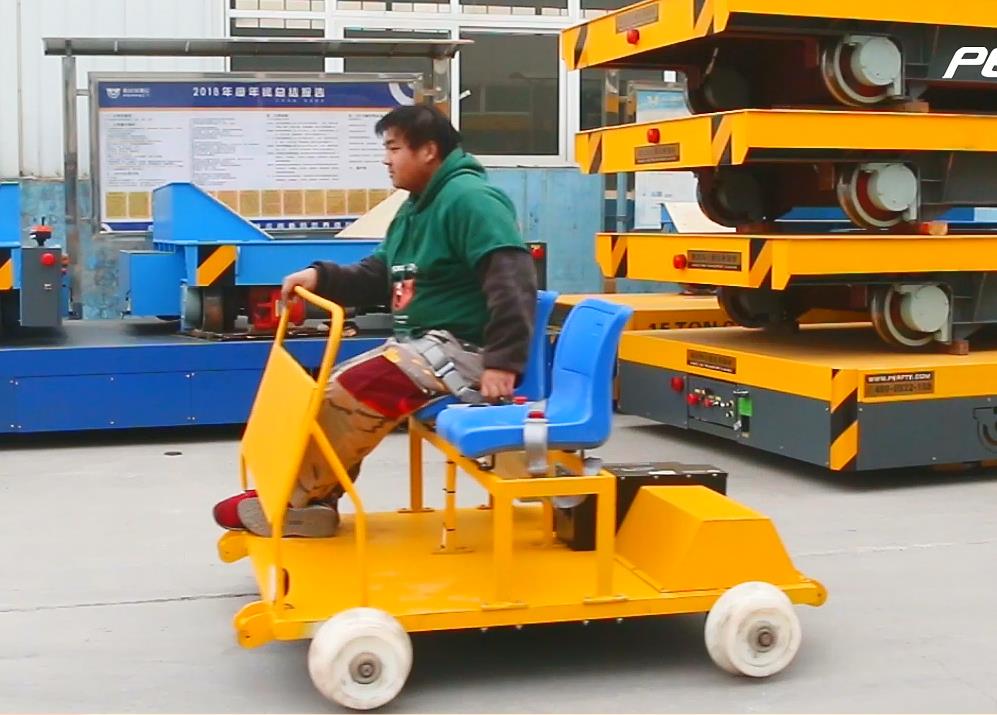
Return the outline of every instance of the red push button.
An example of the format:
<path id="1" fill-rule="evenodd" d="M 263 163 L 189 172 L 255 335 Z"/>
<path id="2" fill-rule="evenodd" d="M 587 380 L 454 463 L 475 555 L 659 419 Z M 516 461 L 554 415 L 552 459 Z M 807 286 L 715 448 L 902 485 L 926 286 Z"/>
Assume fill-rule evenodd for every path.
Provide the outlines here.
<path id="1" fill-rule="evenodd" d="M 685 385 L 684 378 L 677 376 L 673 376 L 670 381 L 671 389 L 677 392 L 681 392 L 684 391 Z"/>
<path id="2" fill-rule="evenodd" d="M 660 142 L 660 131 L 657 127 L 652 127 L 647 130 L 647 139 L 649 143 L 656 144 Z"/>
<path id="3" fill-rule="evenodd" d="M 44 252 L 46 253 L 41 254 L 40 259 L 41 264 L 46 267 L 50 267 L 56 264 L 57 260 L 54 254 L 49 252 Z"/>
<path id="4" fill-rule="evenodd" d="M 688 263 L 687 257 L 683 254 L 678 254 L 673 257 L 673 265 L 675 269 L 679 270 L 683 270 L 687 267 Z"/>
<path id="5" fill-rule="evenodd" d="M 626 34 L 626 39 L 628 43 L 634 45 L 638 43 L 640 39 L 640 33 L 638 29 L 634 28 L 628 30 Z"/>
<path id="6" fill-rule="evenodd" d="M 688 394 L 686 399 L 689 406 L 696 406 L 700 404 L 701 399 L 699 395 L 695 393 Z"/>

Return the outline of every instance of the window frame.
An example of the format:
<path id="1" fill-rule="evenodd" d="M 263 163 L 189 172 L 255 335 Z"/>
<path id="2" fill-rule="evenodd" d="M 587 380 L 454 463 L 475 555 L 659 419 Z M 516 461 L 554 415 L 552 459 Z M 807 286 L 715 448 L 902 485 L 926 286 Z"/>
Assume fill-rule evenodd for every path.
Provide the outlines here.
<path id="1" fill-rule="evenodd" d="M 463 11 L 460 0 L 450 0 L 449 11 L 430 13 L 386 11 L 339 10 L 339 0 L 326 0 L 325 12 L 301 11 L 259 11 L 230 9 L 228 0 L 223 0 L 225 4 L 225 36 L 231 38 L 231 21 L 237 18 L 324 19 L 326 39 L 343 39 L 346 29 L 433 31 L 446 32 L 450 38 L 457 38 L 464 32 L 522 35 L 559 35 L 562 30 L 582 21 L 580 0 L 568 0 L 566 15 L 493 15 Z M 557 48 L 558 83 L 558 149 L 557 154 L 475 155 L 486 167 L 551 168 L 575 168 L 574 138 L 580 127 L 580 72 L 569 72 Z M 461 65 L 459 53 L 450 73 L 450 93 L 455 107 L 459 107 Z M 343 60 L 334 58 L 326 59 L 325 72 L 343 72 Z M 455 127 L 460 130 L 460 113 L 458 108 L 451 117 Z"/>

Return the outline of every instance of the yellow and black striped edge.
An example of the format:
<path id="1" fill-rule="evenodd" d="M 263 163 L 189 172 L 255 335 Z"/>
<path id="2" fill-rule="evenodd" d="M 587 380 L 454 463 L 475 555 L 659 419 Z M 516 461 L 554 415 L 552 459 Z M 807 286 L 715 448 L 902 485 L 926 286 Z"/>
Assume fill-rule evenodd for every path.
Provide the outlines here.
<path id="1" fill-rule="evenodd" d="M 626 278 L 629 269 L 627 257 L 628 245 L 627 237 L 618 235 L 610 235 L 610 272 L 612 277 L 617 278 Z"/>
<path id="2" fill-rule="evenodd" d="M 217 246 L 212 245 L 208 246 L 198 246 L 198 259 L 195 279 L 196 285 L 206 287 L 235 285 L 236 271 L 237 247 L 233 245 L 225 245 Z"/>
<path id="3" fill-rule="evenodd" d="M 751 238 L 749 244 L 749 286 L 759 288 L 772 288 L 772 242 L 768 240 L 759 238 Z"/>
<path id="4" fill-rule="evenodd" d="M 636 124 L 631 123 L 578 132 L 575 139 L 576 157 L 584 173 L 590 174 L 663 170 L 680 170 L 694 168 L 727 166 L 744 163 L 747 159 L 748 143 L 742 113 L 730 112 L 693 117 L 683 117 Z M 659 132 L 660 141 L 650 143 L 648 136 L 651 131 Z"/>
<path id="5" fill-rule="evenodd" d="M 859 392 L 859 372 L 855 370 L 847 370 L 831 369 L 830 431 L 829 468 L 834 471 L 848 471 L 855 470 L 859 448 L 858 400 Z"/>
<path id="6" fill-rule="evenodd" d="M 562 31 L 563 58 L 569 70 L 598 67 L 605 63 L 710 35 L 722 30 L 715 8 L 716 0 L 685 0 L 689 5 L 681 6 L 681 0 L 660 0 L 652 3 L 634 3 L 618 10 Z M 634 45 L 627 44 L 621 39 L 629 29 L 639 29 L 647 27 L 647 40 Z"/>
<path id="7" fill-rule="evenodd" d="M 602 266 L 606 277 L 619 278 L 629 278 L 629 257 L 632 241 L 638 242 L 638 253 L 641 246 L 647 247 L 647 242 L 659 238 L 667 242 L 677 241 L 676 234 L 657 235 L 653 234 L 597 234 L 596 241 L 597 262 Z M 746 287 L 759 288 L 771 288 L 773 271 L 773 241 L 761 238 L 749 238 L 745 249 L 743 241 L 730 247 L 743 255 L 748 252 Z M 698 248 L 694 242 L 685 242 L 673 252 L 668 245 L 656 246 L 658 262 L 661 266 L 661 280 L 681 280 L 685 275 L 680 269 L 672 268 L 669 258 L 675 253 L 682 253 L 689 257 Z M 722 280 L 729 271 L 709 271 L 709 275 L 715 275 L 720 284 L 727 284 Z M 746 285 L 743 279 L 733 283 L 737 285 Z M 743 272 L 737 271 L 737 275 L 744 276 Z"/>
<path id="8" fill-rule="evenodd" d="M 701 37 L 713 34 L 715 29 L 715 23 L 714 0 L 693 0 L 693 37 Z"/>
<path id="9" fill-rule="evenodd" d="M 0 290 L 12 290 L 14 283 L 14 278 L 12 249 L 8 248 L 0 248 Z"/>
<path id="10" fill-rule="evenodd" d="M 713 161 L 715 165 L 730 165 L 732 161 L 733 116 L 729 114 L 713 114 L 711 118 L 711 144 Z"/>

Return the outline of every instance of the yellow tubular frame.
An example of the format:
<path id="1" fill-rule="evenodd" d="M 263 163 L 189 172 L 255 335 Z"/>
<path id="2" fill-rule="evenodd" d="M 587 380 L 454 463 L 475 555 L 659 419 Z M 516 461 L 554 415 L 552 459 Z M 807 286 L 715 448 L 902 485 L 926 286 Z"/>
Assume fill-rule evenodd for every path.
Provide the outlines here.
<path id="1" fill-rule="evenodd" d="M 596 475 L 583 475 L 583 461 L 577 454 L 553 450 L 549 452 L 549 463 L 566 469 L 574 476 L 547 476 L 536 478 L 505 478 L 482 468 L 476 461 L 461 454 L 456 448 L 419 421 L 409 419 L 410 453 L 421 455 L 419 460 L 410 462 L 410 512 L 422 511 L 422 480 L 421 441 L 425 440 L 441 451 L 447 459 L 445 530 L 444 551 L 456 551 L 456 467 L 460 468 L 474 479 L 488 492 L 493 510 L 493 532 L 494 566 L 491 599 L 482 607 L 486 610 L 495 610 L 526 607 L 516 599 L 510 588 L 513 554 L 513 500 L 525 498 L 545 498 L 542 544 L 552 544 L 553 522 L 553 509 L 547 501 L 554 496 L 597 495 L 596 518 L 596 569 L 594 594 L 585 599 L 586 604 L 625 600 L 612 591 L 612 575 L 615 556 L 615 524 L 616 500 L 615 477 L 604 470 Z"/>
<path id="2" fill-rule="evenodd" d="M 353 483 L 316 419 L 324 396 L 324 391 L 330 377 L 342 337 L 345 316 L 342 308 L 333 302 L 320 297 L 299 286 L 294 289 L 297 296 L 309 303 L 329 313 L 331 317 L 329 334 L 307 413 L 312 416 L 309 428 L 309 436 L 313 439 L 354 506 L 356 513 L 356 549 L 360 588 L 359 605 L 366 606 L 369 602 L 369 588 L 366 552 L 367 529 L 366 516 L 361 499 Z M 281 547 L 286 506 L 274 514 L 271 527 L 271 536 L 274 552 L 274 571 L 278 574 L 282 572 L 282 558 Z M 289 311 L 282 309 L 274 341 L 273 350 L 283 349 L 289 321 Z M 283 588 L 275 587 L 275 608 L 279 610 L 284 606 L 285 593 Z"/>

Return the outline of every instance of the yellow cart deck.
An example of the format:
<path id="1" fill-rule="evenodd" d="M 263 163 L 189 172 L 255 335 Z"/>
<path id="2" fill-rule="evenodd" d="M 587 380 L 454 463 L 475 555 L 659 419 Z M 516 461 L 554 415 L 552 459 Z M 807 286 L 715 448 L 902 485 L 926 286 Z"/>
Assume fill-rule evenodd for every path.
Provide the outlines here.
<path id="1" fill-rule="evenodd" d="M 571 308 L 587 298 L 594 297 L 613 303 L 628 305 L 634 310 L 627 324 L 626 331 L 688 329 L 716 327 L 729 327 L 735 324 L 720 306 L 715 295 L 685 295 L 674 293 L 618 293 L 613 294 L 566 294 L 558 296 L 551 322 L 555 328 L 561 325 Z M 814 309 L 802 315 L 800 323 L 825 323 L 862 322 L 867 318 L 863 313 L 857 312 Z"/>
<path id="2" fill-rule="evenodd" d="M 689 588 L 690 572 L 684 574 L 680 557 L 672 574 L 655 576 L 655 563 L 645 563 L 642 571 L 622 555 L 613 560 L 612 585 L 617 597 L 610 599 L 585 599 L 582 584 L 596 585 L 596 552 L 574 551 L 558 543 L 543 543 L 543 508 L 538 504 L 516 505 L 513 513 L 515 602 L 489 604 L 493 574 L 492 511 L 486 508 L 457 510 L 459 550 L 452 543 L 448 551 L 440 547 L 443 514 L 437 510 L 420 513 L 373 513 L 367 515 L 368 606 L 392 613 L 408 632 L 494 627 L 708 611 L 724 588 Z M 256 638 L 306 639 L 331 614 L 356 606 L 361 591 L 356 562 L 355 522 L 346 514 L 338 536 L 327 539 L 289 539 L 282 542 L 283 566 L 289 574 L 286 598 L 293 611 L 274 621 L 256 622 L 241 634 L 245 646 Z M 823 586 L 800 575 L 787 560 L 766 555 L 767 565 L 760 569 L 760 558 L 743 558 L 747 549 L 739 548 L 736 553 L 716 551 L 713 575 L 699 570 L 695 577 L 699 585 L 718 578 L 717 583 L 738 582 L 744 574 L 764 574 L 798 604 L 819 605 L 825 597 Z M 245 549 L 263 590 L 272 581 L 273 540 L 237 533 L 229 538 L 229 548 Z M 764 515 L 725 499 L 723 517 L 748 523 L 739 533 L 763 550 L 771 546 L 776 533 Z M 671 495 L 690 489 L 689 499 L 709 499 L 714 493 L 705 489 L 676 487 Z M 635 545 L 627 545 L 626 531 L 621 531 L 621 550 L 632 557 Z M 704 536 L 693 529 L 687 535 L 695 539 Z M 664 536 L 649 537 L 663 545 Z"/>
<path id="3" fill-rule="evenodd" d="M 941 236 L 856 233 L 815 235 L 634 233 L 630 234 L 600 233 L 596 240 L 596 260 L 606 277 L 753 288 L 768 287 L 779 290 L 808 279 L 838 278 L 838 282 L 847 282 L 848 277 L 937 273 L 990 272 L 997 270 L 997 234 L 954 234 Z"/>
<path id="4" fill-rule="evenodd" d="M 803 2 L 796 0 L 652 0 L 634 4 L 565 30 L 562 36 L 562 56 L 569 70 L 599 67 L 668 67 L 687 63 L 688 51 L 702 45 L 704 40 L 723 39 L 727 36 L 758 34 L 762 31 L 783 34 L 812 30 L 827 32 L 837 23 L 850 22 L 850 32 L 857 28 L 886 30 L 890 24 L 932 25 L 968 28 L 997 28 L 997 13 L 991 0 L 962 0 L 956 3 L 909 2 L 905 0 L 810 0 Z M 636 41 L 625 33 L 636 28 L 641 33 Z"/>
<path id="5" fill-rule="evenodd" d="M 989 462 L 997 458 L 997 345 L 962 356 L 943 354 L 900 354 L 882 347 L 871 327 L 848 325 L 802 327 L 799 333 L 789 335 L 738 328 L 632 332 L 624 334 L 620 348 L 620 411 L 641 415 L 669 425 L 707 433 L 835 470 L 867 470 L 914 466 Z"/>
<path id="6" fill-rule="evenodd" d="M 868 161 L 879 153 L 944 152 L 997 152 L 997 116 L 889 112 L 770 109 L 766 110 L 743 110 L 602 128 L 580 132 L 575 136 L 576 159 L 585 174 L 667 170 L 683 170 L 760 162 L 827 161 L 859 153 Z"/>

